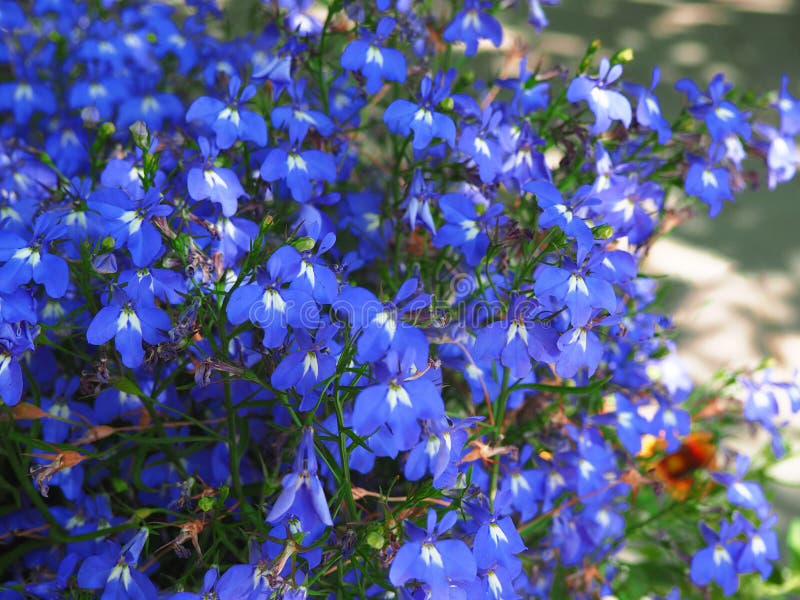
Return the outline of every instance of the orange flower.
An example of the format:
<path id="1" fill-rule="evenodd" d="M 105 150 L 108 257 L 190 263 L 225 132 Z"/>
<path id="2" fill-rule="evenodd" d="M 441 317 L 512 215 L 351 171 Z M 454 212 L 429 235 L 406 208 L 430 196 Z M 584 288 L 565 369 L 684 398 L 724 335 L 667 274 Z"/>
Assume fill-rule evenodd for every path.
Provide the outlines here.
<path id="1" fill-rule="evenodd" d="M 713 468 L 716 452 L 716 448 L 713 442 L 713 435 L 708 432 L 692 432 L 685 437 L 681 446 L 676 452 L 668 454 L 659 460 L 654 469 L 655 476 L 664 484 L 671 495 L 678 500 L 683 500 L 687 497 L 694 482 L 693 474 L 699 469 Z"/>

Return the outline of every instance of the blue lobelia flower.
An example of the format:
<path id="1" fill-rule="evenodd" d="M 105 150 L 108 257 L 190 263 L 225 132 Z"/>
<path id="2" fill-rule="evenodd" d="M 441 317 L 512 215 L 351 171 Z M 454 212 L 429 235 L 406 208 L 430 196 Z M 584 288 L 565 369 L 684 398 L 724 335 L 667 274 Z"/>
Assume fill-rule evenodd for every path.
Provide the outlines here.
<path id="1" fill-rule="evenodd" d="M 34 223 L 31 238 L 27 241 L 12 232 L 0 232 L 0 262 L 4 263 L 0 269 L 0 291 L 7 293 L 12 292 L 21 286 L 33 281 L 44 285 L 49 297 L 60 298 L 65 295 L 69 280 L 69 269 L 65 259 L 51 251 L 51 245 L 58 239 L 66 236 L 66 227 L 60 224 L 53 213 L 46 213 L 39 216 Z"/>
<path id="2" fill-rule="evenodd" d="M 557 346 L 560 352 L 556 362 L 556 373 L 560 376 L 566 378 L 573 377 L 582 367 L 586 367 L 589 376 L 596 371 L 603 354 L 603 345 L 596 333 L 592 331 L 593 324 L 588 323 L 582 326 L 572 327 L 558 338 Z"/>
<path id="3" fill-rule="evenodd" d="M 336 180 L 337 169 L 333 156 L 321 150 L 300 150 L 298 141 L 292 140 L 289 146 L 284 145 L 269 150 L 260 170 L 261 177 L 268 182 L 284 180 L 294 200 L 303 203 L 311 199 L 314 188 L 311 182 L 325 181 L 332 182 Z"/>
<path id="4" fill-rule="evenodd" d="M 506 83 L 500 82 L 503 87 L 511 87 L 514 91 L 514 99 L 512 103 L 517 113 L 524 115 L 547 108 L 550 103 L 550 83 L 546 82 L 536 83 L 532 85 L 527 83 L 531 78 L 536 79 L 533 75 L 527 68 L 527 58 L 523 58 L 520 62 L 519 69 L 519 77 L 515 79 L 506 80 Z"/>
<path id="5" fill-rule="evenodd" d="M 85 559 L 78 571 L 77 576 L 78 585 L 82 588 L 103 589 L 101 600 L 157 600 L 158 593 L 155 587 L 145 574 L 135 568 L 148 534 L 147 529 L 141 529 L 122 549 L 115 543 L 106 540 L 100 548 L 101 552 Z"/>
<path id="6" fill-rule="evenodd" d="M 728 170 L 723 167 L 715 167 L 714 154 L 719 155 L 718 150 L 706 159 L 690 156 L 690 165 L 687 172 L 684 186 L 687 194 L 698 198 L 709 206 L 709 217 L 715 217 L 721 211 L 724 201 L 733 201 L 734 197 L 730 187 Z"/>
<path id="7" fill-rule="evenodd" d="M 605 252 L 597 251 L 589 255 L 582 265 L 578 265 L 566 257 L 561 266 L 543 265 L 536 269 L 534 287 L 536 295 L 544 304 L 552 303 L 553 308 L 557 310 L 565 306 L 569 309 L 570 322 L 573 326 L 581 327 L 587 324 L 595 310 L 606 310 L 610 314 L 615 314 L 617 306 L 617 299 L 613 286 L 600 268 L 605 258 Z"/>
<path id="8" fill-rule="evenodd" d="M 486 568 L 478 568 L 478 582 L 467 591 L 468 597 L 485 598 L 488 600 L 522 600 L 522 596 L 519 595 L 515 589 L 515 584 L 514 579 L 516 575 L 502 564 L 496 563 Z"/>
<path id="9" fill-rule="evenodd" d="M 314 429 L 309 426 L 303 429 L 302 437 L 296 453 L 293 470 L 282 479 L 283 490 L 270 511 L 266 519 L 269 523 L 277 523 L 287 516 L 293 516 L 300 519 L 302 530 L 308 532 L 320 523 L 331 527 L 333 523 L 321 481 L 318 476 L 317 460 L 314 445 Z"/>
<path id="10" fill-rule="evenodd" d="M 408 222 L 412 231 L 416 228 L 418 216 L 421 222 L 430 232 L 435 234 L 436 230 L 430 207 L 439 197 L 434 183 L 426 181 L 421 169 L 415 170 L 408 188 L 408 193 L 402 205 L 406 210 L 404 217 Z"/>
<path id="11" fill-rule="evenodd" d="M 692 81 L 688 79 L 679 80 L 675 85 L 675 89 L 685 94 L 690 103 L 689 112 L 696 118 L 704 120 L 712 139 L 717 142 L 721 142 L 730 134 L 740 135 L 745 140 L 749 140 L 751 133 L 750 125 L 748 121 L 749 115 L 741 111 L 730 101 L 725 99 L 726 94 L 731 90 L 732 85 L 724 82 L 724 74 L 719 73 L 712 78 L 705 93 Z"/>
<path id="12" fill-rule="evenodd" d="M 119 189 L 102 187 L 93 191 L 86 203 L 90 209 L 100 214 L 105 221 L 108 235 L 114 238 L 116 248 L 127 247 L 136 266 L 141 267 L 149 266 L 163 250 L 161 235 L 151 221 L 153 217 L 166 216 L 172 212 L 172 208 L 161 203 L 161 193 L 154 187 L 145 192 L 140 188 L 134 197 Z"/>
<path id="13" fill-rule="evenodd" d="M 488 106 L 482 113 L 480 124 L 467 125 L 462 130 L 458 144 L 459 150 L 471 158 L 478 167 L 479 176 L 483 183 L 492 183 L 502 168 L 503 160 L 500 145 L 495 141 L 493 132 L 497 131 L 502 117 L 501 112 L 493 112 Z"/>
<path id="14" fill-rule="evenodd" d="M 310 128 L 314 127 L 321 136 L 330 136 L 336 127 L 329 117 L 321 111 L 311 108 L 311 103 L 305 97 L 306 79 L 299 79 L 287 88 L 292 101 L 291 106 L 279 106 L 273 109 L 271 115 L 272 123 L 275 128 L 288 130 L 289 138 L 300 143 L 304 140 Z"/>
<path id="15" fill-rule="evenodd" d="M 467 502 L 467 510 L 474 518 L 478 524 L 478 529 L 474 536 L 473 553 L 478 567 L 484 569 L 500 564 L 516 575 L 521 569 L 521 562 L 517 555 L 524 551 L 526 547 L 510 516 L 512 497 L 507 489 L 498 493 L 495 498 L 491 510 L 485 496 L 481 495 L 476 502 Z"/>
<path id="16" fill-rule="evenodd" d="M 18 360 L 24 352 L 34 349 L 33 339 L 36 331 L 26 323 L 9 324 L 3 322 L 0 326 L 0 397 L 5 404 L 9 406 L 17 405 L 21 397 L 23 385 L 23 375 Z"/>
<path id="17" fill-rule="evenodd" d="M 60 122 L 57 128 L 48 137 L 45 143 L 45 149 L 47 153 L 53 160 L 58 170 L 69 178 L 79 172 L 85 172 L 89 165 L 89 143 L 84 129 L 75 121 Z"/>
<path id="18" fill-rule="evenodd" d="M 768 169 L 767 180 L 769 189 L 774 189 L 778 184 L 788 182 L 795 176 L 800 160 L 800 153 L 797 149 L 794 135 L 762 123 L 756 123 L 755 128 L 758 134 L 767 141 L 758 145 L 766 148 L 766 161 Z"/>
<path id="19" fill-rule="evenodd" d="M 528 0 L 529 14 L 528 22 L 533 25 L 538 33 L 549 24 L 549 22 L 543 10 L 542 6 L 551 6 L 559 4 L 560 0 Z"/>
<path id="20" fill-rule="evenodd" d="M 615 235 L 621 237 L 626 236 L 632 244 L 646 244 L 655 227 L 657 214 L 663 204 L 664 191 L 658 184 L 652 181 L 640 181 L 635 173 L 627 177 L 620 177 L 617 181 L 617 187 L 609 189 L 602 197 L 600 205 L 594 208 L 593 212 L 603 215 L 603 222 L 613 227 Z"/>
<path id="21" fill-rule="evenodd" d="M 334 80 L 329 88 L 329 111 L 332 118 L 343 126 L 358 127 L 362 114 L 361 110 L 366 103 L 364 91 L 352 84 L 349 77 L 344 74 L 338 77 Z"/>
<path id="22" fill-rule="evenodd" d="M 708 585 L 713 581 L 720 585 L 725 595 L 730 595 L 737 591 L 739 584 L 739 580 L 736 565 L 742 551 L 744 544 L 736 539 L 742 528 L 741 523 L 734 519 L 733 524 L 722 520 L 719 534 L 710 529 L 705 522 L 700 522 L 700 530 L 708 546 L 697 552 L 692 559 L 690 571 L 690 576 L 693 583 L 700 586 Z"/>
<path id="23" fill-rule="evenodd" d="M 374 34 L 368 30 L 361 28 L 361 38 L 351 41 L 345 48 L 341 57 L 341 64 L 344 69 L 360 72 L 366 79 L 365 87 L 368 94 L 376 94 L 383 85 L 383 80 L 403 83 L 406 78 L 406 61 L 401 51 L 383 46 L 385 41 L 392 32 L 396 25 L 396 20 L 390 17 L 382 17 L 378 23 Z"/>
<path id="24" fill-rule="evenodd" d="M 373 260 L 378 257 L 385 257 L 389 246 L 393 229 L 392 220 L 382 217 L 383 196 L 368 192 L 348 193 L 339 205 L 340 213 L 338 224 L 341 229 L 347 228 L 358 239 L 358 252 L 351 255 L 350 263 L 356 261 L 358 265 L 362 265 L 366 260 Z"/>
<path id="25" fill-rule="evenodd" d="M 463 541 L 454 539 L 443 540 L 437 539 L 454 526 L 459 514 L 455 511 L 448 511 L 438 524 L 435 510 L 429 509 L 426 530 L 422 529 L 410 522 L 406 521 L 406 531 L 410 540 L 401 546 L 394 558 L 389 573 L 389 579 L 394 586 L 401 586 L 412 579 L 426 583 L 432 598 L 448 598 L 451 584 L 472 584 L 476 577 L 477 569 L 475 560 L 467 545 Z"/>
<path id="26" fill-rule="evenodd" d="M 377 381 L 375 385 L 364 387 L 356 398 L 353 411 L 353 429 L 358 435 L 369 436 L 379 430 L 383 425 L 387 425 L 399 450 L 408 450 L 417 445 L 420 435 L 420 420 L 438 420 L 444 417 L 444 404 L 439 389 L 428 371 L 418 375 L 405 376 L 397 370 L 397 355 L 390 353 L 386 363 L 376 363 L 373 370 Z M 394 370 L 389 366 L 388 362 L 394 363 Z"/>
<path id="27" fill-rule="evenodd" d="M 566 234 L 577 242 L 577 261 L 581 262 L 594 244 L 594 235 L 584 219 L 576 214 L 579 208 L 580 197 L 575 197 L 565 202 L 560 192 L 551 182 L 539 180 L 527 183 L 523 186 L 523 190 L 534 194 L 542 213 L 539 219 L 539 223 L 545 230 L 557 225 Z"/>
<path id="28" fill-rule="evenodd" d="M 333 337 L 338 331 L 338 327 L 328 324 L 322 326 L 312 335 L 301 329 L 295 330 L 295 337 L 297 344 L 297 350 L 286 354 L 282 361 L 277 365 L 271 376 L 271 384 L 277 389 L 288 389 L 293 387 L 301 394 L 308 392 L 333 375 L 336 369 L 337 358 L 335 350 L 337 345 L 332 342 Z M 301 406 L 300 410 L 309 410 Z"/>
<path id="29" fill-rule="evenodd" d="M 496 48 L 502 44 L 503 30 L 501 24 L 486 10 L 492 8 L 492 3 L 479 0 L 465 0 L 463 6 L 443 32 L 443 39 L 448 42 L 462 41 L 466 46 L 465 56 L 473 56 L 477 51 L 479 39 L 489 39 Z"/>
<path id="30" fill-rule="evenodd" d="M 238 76 L 232 76 L 229 81 L 227 102 L 206 96 L 201 97 L 193 102 L 186 114 L 186 122 L 197 120 L 201 122 L 212 129 L 216 135 L 216 145 L 223 150 L 230 148 L 237 140 L 250 141 L 259 146 L 267 145 L 267 131 L 266 124 L 262 116 L 244 108 L 242 106 L 256 94 L 256 89 L 253 84 L 247 85 L 240 93 L 241 81 Z"/>
<path id="31" fill-rule="evenodd" d="M 313 6 L 313 0 L 279 0 L 279 5 L 284 8 L 288 8 L 289 10 L 286 16 L 286 25 L 289 31 L 300 37 L 311 36 L 318 35 L 322 30 L 322 24 L 316 18 L 307 12 Z"/>
<path id="32" fill-rule="evenodd" d="M 171 322 L 167 314 L 154 306 L 146 303 L 134 304 L 124 292 L 120 291 L 113 294 L 109 303 L 96 314 L 89 325 L 86 335 L 88 342 L 93 345 L 102 345 L 113 337 L 116 349 L 120 352 L 123 364 L 131 369 L 142 365 L 144 358 L 143 341 L 153 345 L 167 340 L 166 334 L 171 328 Z"/>
<path id="33" fill-rule="evenodd" d="M 622 74 L 622 66 L 618 64 L 611 67 L 609 60 L 604 57 L 601 61 L 597 77 L 580 76 L 572 81 L 567 91 L 567 97 L 570 102 L 586 101 L 596 120 L 590 129 L 591 133 L 596 135 L 604 132 L 610 127 L 613 120 L 620 120 L 626 128 L 630 126 L 632 115 L 630 103 L 621 93 L 609 88 Z"/>
<path id="34" fill-rule="evenodd" d="M 539 152 L 536 148 L 545 144 L 544 140 L 538 136 L 528 120 L 524 120 L 521 125 L 505 125 L 500 128 L 500 142 L 506 154 L 506 159 L 502 167 L 502 172 L 506 179 L 506 186 L 510 185 L 515 190 L 533 180 L 552 180 L 552 176 L 545 160 L 543 153 Z"/>
<path id="35" fill-rule="evenodd" d="M 167 597 L 168 600 L 207 600 L 218 596 L 217 584 L 219 580 L 219 573 L 217 568 L 210 568 L 205 574 L 203 578 L 203 584 L 197 593 L 188 591 L 178 592 Z"/>
<path id="36" fill-rule="evenodd" d="M 712 477 L 727 489 L 727 498 L 732 504 L 752 509 L 762 518 L 769 514 L 770 508 L 760 484 L 755 481 L 744 481 L 743 479 L 750 465 L 750 458 L 743 454 L 737 454 L 735 464 L 735 474 L 727 473 L 712 473 Z"/>
<path id="37" fill-rule="evenodd" d="M 233 218 L 219 217 L 215 224 L 216 235 L 211 239 L 211 255 L 221 255 L 223 267 L 229 268 L 235 265 L 239 256 L 250 250 L 252 242 L 258 235 L 258 225 L 251 220 L 240 218 Z"/>
<path id="38" fill-rule="evenodd" d="M 19 125 L 26 125 L 30 120 L 33 114 L 37 112 L 49 115 L 55 112 L 57 105 L 56 98 L 53 92 L 46 83 L 41 83 L 34 77 L 26 77 L 15 82 L 0 83 L 0 111 L 13 111 L 15 122 Z"/>
<path id="39" fill-rule="evenodd" d="M 742 524 L 747 540 L 742 550 L 736 565 L 738 572 L 743 574 L 758 571 L 765 580 L 771 575 L 775 562 L 780 559 L 780 553 L 778 540 L 775 528 L 778 518 L 777 514 L 772 514 L 764 519 L 757 528 L 746 519 L 738 514 L 734 517 Z"/>
<path id="40" fill-rule="evenodd" d="M 485 257 L 490 241 L 487 232 L 489 228 L 501 223 L 502 219 L 503 205 L 498 203 L 487 206 L 479 201 L 483 198 L 476 195 L 470 196 L 465 193 L 453 193 L 443 195 L 438 202 L 445 219 L 445 223 L 437 232 L 433 239 L 433 243 L 438 249 L 449 245 L 460 250 L 468 266 L 477 266 Z"/>
<path id="41" fill-rule="evenodd" d="M 523 378 L 532 371 L 532 359 L 544 363 L 554 362 L 558 356 L 556 332 L 550 325 L 536 319 L 540 316 L 541 308 L 537 302 L 515 293 L 509 300 L 506 318 L 495 322 L 479 330 L 476 342 L 477 356 L 499 359 L 501 365 L 509 369 L 512 377 Z"/>
<path id="42" fill-rule="evenodd" d="M 358 333 L 356 359 L 362 362 L 380 361 L 391 349 L 399 356 L 404 370 L 411 368 L 421 369 L 426 366 L 428 358 L 428 341 L 420 329 L 399 319 L 405 314 L 410 314 L 430 307 L 431 296 L 421 292 L 419 279 L 411 278 L 403 283 L 392 301 L 382 303 L 368 290 L 358 287 L 344 287 L 335 305 L 336 309 L 346 314 L 353 327 L 354 333 Z"/>
<path id="43" fill-rule="evenodd" d="M 17 288 L 9 292 L 5 292 L 0 289 L 0 323 L 14 323 L 22 321 L 26 321 L 32 324 L 37 322 L 36 304 L 32 290 L 21 288 Z"/>
<path id="44" fill-rule="evenodd" d="M 660 77 L 660 70 L 658 66 L 654 66 L 652 73 L 652 80 L 649 89 L 642 86 L 629 86 L 638 96 L 636 115 L 636 119 L 638 123 L 652 130 L 657 132 L 659 144 L 664 144 L 671 139 L 672 134 L 669 122 L 662 115 L 659 101 L 653 92 L 659 81 Z"/>
<path id="45" fill-rule="evenodd" d="M 528 468 L 524 468 L 528 463 L 533 455 L 533 450 L 530 445 L 525 444 L 520 451 L 519 456 L 503 462 L 505 476 L 501 479 L 500 491 L 507 499 L 509 505 L 519 512 L 522 519 L 526 521 L 535 516 L 539 509 L 539 505 L 544 496 L 545 474 L 542 470 Z"/>
<path id="46" fill-rule="evenodd" d="M 235 172 L 227 168 L 214 166 L 213 162 L 218 152 L 206 138 L 201 136 L 198 141 L 203 163 L 201 167 L 192 168 L 187 177 L 187 189 L 191 198 L 198 201 L 208 199 L 220 205 L 224 216 L 231 217 L 236 213 L 238 206 L 238 197 L 247 196 Z"/>
<path id="47" fill-rule="evenodd" d="M 150 130 L 157 131 L 162 130 L 164 121 L 179 122 L 184 112 L 184 106 L 176 94 L 147 92 L 142 95 L 130 97 L 121 103 L 117 119 L 117 128 L 124 131 L 134 122 L 140 120 L 145 122 Z"/>
<path id="48" fill-rule="evenodd" d="M 783 75 L 781 81 L 781 87 L 777 103 L 774 105 L 778 111 L 780 118 L 780 130 L 789 136 L 794 136 L 800 133 L 800 102 L 791 95 L 788 90 L 789 83 L 789 79 L 787 75 Z"/>
<path id="49" fill-rule="evenodd" d="M 608 412 L 590 417 L 591 424 L 600 425 L 611 425 L 616 427 L 616 434 L 624 447 L 633 457 L 641 451 L 641 442 L 643 434 L 651 434 L 655 435 L 658 433 L 639 412 L 640 405 L 632 402 L 622 394 L 618 392 L 612 395 L 613 403 L 613 412 Z"/>
<path id="50" fill-rule="evenodd" d="M 652 425 L 655 430 L 660 432 L 667 443 L 666 448 L 666 452 L 676 452 L 681 445 L 679 437 L 687 435 L 689 433 L 691 425 L 691 418 L 688 412 L 676 406 L 676 399 L 664 397 L 656 395 L 659 405 L 657 411 L 651 420 Z"/>
<path id="51" fill-rule="evenodd" d="M 409 452 L 404 469 L 404 474 L 409 481 L 418 481 L 424 476 L 426 472 L 430 472 L 433 479 L 433 486 L 439 489 L 455 487 L 458 471 L 457 464 L 461 459 L 469 434 L 468 429 L 482 417 L 472 417 L 464 419 L 453 419 L 449 417 L 445 417 L 436 421 L 423 421 L 420 442 Z"/>
<path id="52" fill-rule="evenodd" d="M 283 286 L 293 281 L 301 270 L 301 256 L 292 246 L 283 246 L 274 252 L 267 262 L 266 272 L 260 273 L 255 283 L 248 283 L 236 288 L 232 293 L 227 308 L 228 319 L 235 325 L 239 325 L 249 320 L 263 329 L 263 345 L 268 348 L 276 348 L 283 344 L 287 334 L 287 324 L 297 329 L 314 330 L 319 324 L 319 311 L 316 303 L 310 295 L 300 290 L 287 289 Z"/>
<path id="53" fill-rule="evenodd" d="M 21 7 L 14 2 L 8 1 L 2 1 L 0 5 L 3 8 L 0 11 L 0 27 L 8 31 L 19 28 L 24 28 L 28 22 L 27 16 Z"/>
<path id="54" fill-rule="evenodd" d="M 412 146 L 415 150 L 421 150 L 427 147 L 434 138 L 443 139 L 451 148 L 455 146 L 456 128 L 452 119 L 445 114 L 434 110 L 437 105 L 448 97 L 452 83 L 456 74 L 455 70 L 451 69 L 446 74 L 439 71 L 434 80 L 425 75 L 420 85 L 420 93 L 417 102 L 399 99 L 391 103 L 384 112 L 383 119 L 390 131 L 405 136 L 414 134 Z"/>
<path id="55" fill-rule="evenodd" d="M 179 304 L 184 301 L 187 291 L 187 279 L 183 274 L 172 270 L 159 268 L 143 268 L 135 270 L 131 269 L 120 272 L 118 282 L 124 289 L 129 298 L 136 304 L 154 305 L 156 300 L 171 304 Z"/>
<path id="56" fill-rule="evenodd" d="M 300 271 L 290 285 L 291 289 L 295 289 L 307 293 L 322 304 L 331 304 L 337 296 L 339 284 L 335 273 L 323 263 L 321 256 L 334 247 L 336 236 L 333 232 L 329 232 L 320 241 L 315 252 L 313 247 L 303 251 L 301 255 Z"/>

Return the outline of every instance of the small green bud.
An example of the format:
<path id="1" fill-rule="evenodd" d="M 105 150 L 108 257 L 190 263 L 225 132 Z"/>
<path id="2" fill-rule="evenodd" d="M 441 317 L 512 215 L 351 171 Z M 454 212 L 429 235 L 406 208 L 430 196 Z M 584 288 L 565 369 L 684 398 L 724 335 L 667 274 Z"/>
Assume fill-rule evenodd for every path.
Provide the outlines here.
<path id="1" fill-rule="evenodd" d="M 448 96 L 448 97 L 444 98 L 440 103 L 441 108 L 448 111 L 452 110 L 454 106 L 454 102 L 452 98 Z"/>
<path id="2" fill-rule="evenodd" d="M 378 550 L 382 549 L 385 545 L 385 540 L 383 536 L 380 532 L 376 531 L 372 531 L 367 534 L 366 539 L 368 545 L 372 548 Z"/>
<path id="3" fill-rule="evenodd" d="M 581 74 L 586 73 L 592 63 L 592 60 L 594 56 L 601 47 L 601 41 L 598 39 L 594 39 L 590 44 L 583 58 L 580 63 L 578 73 Z"/>
<path id="4" fill-rule="evenodd" d="M 214 505 L 214 498 L 209 496 L 205 496 L 198 500 L 198 506 L 203 512 L 207 512 L 213 509 Z"/>
<path id="5" fill-rule="evenodd" d="M 141 120 L 137 120 L 128 128 L 131 134 L 135 145 L 145 151 L 149 150 L 150 140 L 150 133 L 145 123 Z"/>
<path id="6" fill-rule="evenodd" d="M 111 485 L 115 492 L 120 493 L 125 491 L 129 487 L 126 481 L 120 478 L 116 477 L 111 477 Z"/>
<path id="7" fill-rule="evenodd" d="M 106 122 L 101 124 L 98 130 L 98 138 L 104 140 L 108 138 L 113 135 L 116 131 L 115 125 L 110 122 Z"/>
<path id="8" fill-rule="evenodd" d="M 610 62 L 613 64 L 624 64 L 630 62 L 634 59 L 634 54 L 632 48 L 624 48 L 613 55 Z"/>
<path id="9" fill-rule="evenodd" d="M 593 228 L 593 234 L 596 239 L 609 239 L 613 236 L 614 231 L 613 227 L 609 225 L 601 225 Z"/>
<path id="10" fill-rule="evenodd" d="M 308 251 L 314 248 L 315 243 L 314 239 L 308 236 L 304 236 L 297 239 L 293 241 L 291 245 L 300 252 Z"/>

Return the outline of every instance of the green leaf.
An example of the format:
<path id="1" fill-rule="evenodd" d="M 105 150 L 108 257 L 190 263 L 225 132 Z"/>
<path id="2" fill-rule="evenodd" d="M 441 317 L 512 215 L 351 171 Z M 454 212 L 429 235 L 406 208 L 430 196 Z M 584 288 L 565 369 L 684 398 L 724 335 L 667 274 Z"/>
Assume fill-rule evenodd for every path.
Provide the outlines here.
<path id="1" fill-rule="evenodd" d="M 787 535 L 787 546 L 790 552 L 790 559 L 793 569 L 800 567 L 800 518 L 794 517 L 789 524 Z"/>
<path id="2" fill-rule="evenodd" d="M 133 395 L 139 397 L 144 395 L 142 391 L 136 383 L 124 377 L 119 377 L 115 382 L 115 388 L 125 393 Z"/>

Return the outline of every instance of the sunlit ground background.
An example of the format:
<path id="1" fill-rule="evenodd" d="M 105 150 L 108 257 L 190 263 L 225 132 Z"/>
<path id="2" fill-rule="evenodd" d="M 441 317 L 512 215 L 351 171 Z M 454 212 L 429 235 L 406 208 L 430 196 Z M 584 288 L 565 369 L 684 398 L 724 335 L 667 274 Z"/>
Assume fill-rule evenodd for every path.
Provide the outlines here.
<path id="1" fill-rule="evenodd" d="M 647 267 L 650 273 L 668 274 L 675 283 L 669 296 L 680 335 L 678 341 L 679 353 L 697 382 L 705 380 L 720 368 L 755 367 L 765 356 L 774 356 L 777 369 L 788 376 L 800 362 L 800 177 L 774 191 L 763 189 L 739 194 L 735 204 L 728 204 L 717 218 L 698 217 L 655 245 Z M 562 6 L 547 8 L 551 26 L 536 38 L 520 27 L 517 34 L 530 49 L 529 59 L 574 66 L 592 38 L 601 38 L 605 56 L 625 47 L 633 48 L 636 60 L 626 67 L 625 79 L 648 85 L 653 64 L 662 68 L 662 82 L 658 90 L 666 115 L 671 117 L 683 98 L 671 89 L 676 79 L 691 77 L 703 88 L 714 74 L 722 71 L 735 86 L 761 92 L 778 89 L 783 72 L 791 77 L 790 92 L 800 97 L 800 0 L 717 0 L 705 2 L 676 2 L 668 0 L 562 0 Z M 789 519 L 799 515 L 800 458 L 788 457 L 772 473 L 787 484 L 771 486 L 773 497 L 784 527 Z M 796 417 L 787 437 L 800 450 L 800 419 Z M 740 444 L 756 448 L 744 432 Z"/>

